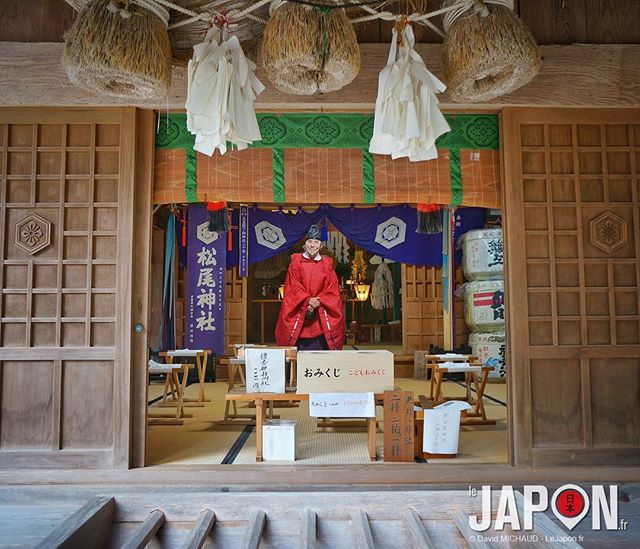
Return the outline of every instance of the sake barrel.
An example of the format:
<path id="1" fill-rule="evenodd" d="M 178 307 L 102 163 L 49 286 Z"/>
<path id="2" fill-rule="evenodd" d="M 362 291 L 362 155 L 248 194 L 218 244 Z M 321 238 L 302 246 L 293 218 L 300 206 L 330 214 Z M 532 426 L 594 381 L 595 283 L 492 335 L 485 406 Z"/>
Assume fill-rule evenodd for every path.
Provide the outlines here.
<path id="1" fill-rule="evenodd" d="M 480 360 L 484 366 L 491 366 L 495 369 L 489 373 L 489 378 L 496 379 L 504 381 L 506 374 L 506 335 L 502 332 L 497 333 L 471 333 L 468 337 L 468 343 L 472 350 L 472 354 Z"/>
<path id="2" fill-rule="evenodd" d="M 504 331 L 505 327 L 504 292 L 504 280 L 471 281 L 465 285 L 465 319 L 468 326 L 472 332 L 479 332 L 483 333 Z"/>
<path id="3" fill-rule="evenodd" d="M 463 260 L 462 260 L 464 276 L 469 281 L 497 279 L 503 279 L 503 250 L 502 229 L 481 229 L 467 232 L 462 238 Z"/>

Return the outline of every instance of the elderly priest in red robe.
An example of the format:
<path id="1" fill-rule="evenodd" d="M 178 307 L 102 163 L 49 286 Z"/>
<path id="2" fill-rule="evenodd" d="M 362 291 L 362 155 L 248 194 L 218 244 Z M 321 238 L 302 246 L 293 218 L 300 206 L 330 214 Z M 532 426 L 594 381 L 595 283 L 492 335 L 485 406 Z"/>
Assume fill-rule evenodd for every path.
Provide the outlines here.
<path id="1" fill-rule="evenodd" d="M 346 329 L 343 314 L 343 305 L 337 276 L 333 268 L 333 259 L 319 254 L 322 245 L 320 228 L 312 224 L 307 233 L 303 253 L 292 254 L 290 264 L 284 286 L 284 298 L 276 326 L 276 343 L 281 346 L 297 346 L 299 350 L 339 350 L 343 347 Z"/>

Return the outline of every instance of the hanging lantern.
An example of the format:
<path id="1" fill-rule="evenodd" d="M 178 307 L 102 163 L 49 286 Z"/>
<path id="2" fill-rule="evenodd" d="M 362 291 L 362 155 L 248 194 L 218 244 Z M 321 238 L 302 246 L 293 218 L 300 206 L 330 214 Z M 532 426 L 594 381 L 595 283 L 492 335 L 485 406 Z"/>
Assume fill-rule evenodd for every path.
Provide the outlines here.
<path id="1" fill-rule="evenodd" d="M 144 3 L 133 0 L 91 0 L 80 12 L 66 35 L 63 61 L 67 76 L 76 85 L 91 92 L 103 95 L 139 99 L 159 99 L 166 96 L 171 84 L 171 51 L 167 29 L 170 13 L 158 4 Z"/>
<path id="2" fill-rule="evenodd" d="M 263 63 L 269 78 L 276 88 L 282 92 L 300 95 L 309 95 L 319 92 L 323 93 L 338 90 L 350 83 L 357 75 L 360 69 L 360 51 L 353 25 L 343 9 L 317 8 L 296 3 L 273 3 L 272 14 L 265 27 L 262 47 Z"/>
<path id="3" fill-rule="evenodd" d="M 444 18 L 445 37 L 442 52 L 444 74 L 450 96 L 454 101 L 463 102 L 487 101 L 514 91 L 533 79 L 540 70 L 540 58 L 537 44 L 530 31 L 520 18 L 513 11 L 513 0 L 479 0 L 474 3 L 464 5 L 447 13 Z M 459 2 L 459 0 L 445 0 L 442 6 L 447 7 Z"/>
<path id="4" fill-rule="evenodd" d="M 362 283 L 360 284 L 356 284 L 353 286 L 355 291 L 356 299 L 361 302 L 365 302 L 368 298 L 371 286 L 368 284 Z"/>

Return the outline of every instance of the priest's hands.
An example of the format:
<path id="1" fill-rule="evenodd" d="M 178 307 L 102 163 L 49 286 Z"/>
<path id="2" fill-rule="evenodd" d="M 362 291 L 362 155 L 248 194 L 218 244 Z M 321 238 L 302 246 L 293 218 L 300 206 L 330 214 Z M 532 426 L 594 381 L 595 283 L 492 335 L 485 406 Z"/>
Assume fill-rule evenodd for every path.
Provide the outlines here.
<path id="1" fill-rule="evenodd" d="M 309 302 L 309 307 L 313 309 L 315 309 L 320 306 L 320 302 L 318 298 L 316 297 L 312 297 Z"/>

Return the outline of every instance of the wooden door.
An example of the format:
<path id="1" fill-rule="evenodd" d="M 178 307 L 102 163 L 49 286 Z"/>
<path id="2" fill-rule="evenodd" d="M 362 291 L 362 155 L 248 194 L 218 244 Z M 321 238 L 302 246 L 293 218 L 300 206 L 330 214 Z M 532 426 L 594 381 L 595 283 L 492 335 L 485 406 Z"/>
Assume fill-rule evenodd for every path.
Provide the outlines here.
<path id="1" fill-rule="evenodd" d="M 415 350 L 429 350 L 430 345 L 436 345 L 442 347 L 444 343 L 443 328 L 443 306 L 442 269 L 433 267 L 407 265 L 403 264 L 401 273 L 402 279 L 402 297 L 403 351 L 411 354 Z M 463 304 L 462 300 L 456 300 L 455 305 L 456 346 L 467 343 L 468 332 L 464 318 Z M 456 283 L 461 285 L 462 279 L 461 269 L 456 270 Z"/>
<path id="2" fill-rule="evenodd" d="M 516 465 L 640 464 L 640 318 L 639 313 L 640 247 L 639 228 L 640 110 L 506 109 L 503 116 L 504 204 L 509 381 L 512 407 L 513 460 Z"/>
<path id="3" fill-rule="evenodd" d="M 0 334 L 1 400 L 0 423 L 0 466 L 23 467 L 64 467 L 93 468 L 126 467 L 130 464 L 131 401 L 132 367 L 132 319 L 146 311 L 146 298 L 139 288 L 149 288 L 143 277 L 132 279 L 132 259 L 136 109 L 99 109 L 0 109 Z M 132 312 L 132 300 L 138 291 L 137 312 Z M 144 254 L 144 240 L 136 253 Z"/>
<path id="4" fill-rule="evenodd" d="M 237 266 L 226 270 L 226 293 L 225 316 L 225 346 L 228 350 L 230 346 L 236 343 L 242 343 L 247 341 L 247 279 L 239 277 L 239 272 Z"/>

